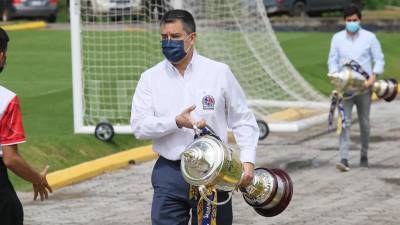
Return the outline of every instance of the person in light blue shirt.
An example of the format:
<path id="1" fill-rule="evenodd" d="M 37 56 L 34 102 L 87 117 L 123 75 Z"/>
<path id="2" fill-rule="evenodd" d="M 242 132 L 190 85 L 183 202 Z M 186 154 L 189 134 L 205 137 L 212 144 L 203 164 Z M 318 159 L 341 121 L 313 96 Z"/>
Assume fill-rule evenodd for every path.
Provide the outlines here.
<path id="1" fill-rule="evenodd" d="M 353 93 L 345 93 L 343 103 L 346 127 L 341 131 L 340 138 L 340 162 L 335 166 L 341 171 L 349 171 L 348 158 L 351 117 L 353 106 L 356 105 L 357 109 L 359 123 L 360 127 L 361 143 L 361 148 L 360 167 L 368 167 L 368 151 L 370 127 L 369 124 L 369 118 L 371 102 L 371 88 L 376 79 L 376 77 L 384 72 L 384 58 L 379 41 L 373 33 L 364 29 L 360 26 L 362 15 L 360 10 L 356 5 L 352 4 L 344 9 L 344 19 L 346 24 L 345 29 L 335 34 L 332 38 L 328 61 L 329 73 L 339 72 L 343 64 L 352 60 L 357 61 L 369 75 L 369 79 L 365 81 L 366 90 L 364 93 L 353 96 Z"/>

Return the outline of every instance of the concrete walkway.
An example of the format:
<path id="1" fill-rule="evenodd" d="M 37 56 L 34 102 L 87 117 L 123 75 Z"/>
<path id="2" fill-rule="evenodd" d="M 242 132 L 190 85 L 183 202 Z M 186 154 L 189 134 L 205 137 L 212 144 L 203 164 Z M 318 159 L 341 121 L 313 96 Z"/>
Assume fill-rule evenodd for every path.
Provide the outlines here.
<path id="1" fill-rule="evenodd" d="M 357 123 L 352 126 L 350 160 L 351 171 L 344 173 L 338 172 L 334 167 L 339 158 L 337 149 L 338 143 L 338 136 L 334 133 L 327 133 L 325 124 L 301 132 L 289 134 L 271 134 L 267 140 L 259 143 L 257 162 L 258 166 L 277 167 L 284 168 L 290 175 L 294 183 L 294 193 L 292 201 L 287 209 L 281 214 L 272 218 L 264 218 L 255 213 L 244 201 L 239 193 L 234 194 L 234 224 L 240 225 L 293 224 L 313 224 L 317 225 L 340 224 L 350 225 L 354 224 L 372 225 L 379 224 L 392 225 L 399 224 L 400 218 L 399 208 L 400 203 L 400 100 L 391 103 L 381 102 L 376 103 L 372 106 L 371 119 L 371 139 L 369 156 L 370 168 L 359 168 L 359 129 Z M 100 176 L 78 184 L 60 189 L 53 194 L 49 200 L 44 202 L 32 201 L 33 193 L 19 193 L 23 203 L 25 212 L 25 225 L 40 225 L 44 224 L 55 225 L 92 224 L 101 225 L 150 224 L 150 212 L 152 193 L 150 178 L 154 160 Z"/>

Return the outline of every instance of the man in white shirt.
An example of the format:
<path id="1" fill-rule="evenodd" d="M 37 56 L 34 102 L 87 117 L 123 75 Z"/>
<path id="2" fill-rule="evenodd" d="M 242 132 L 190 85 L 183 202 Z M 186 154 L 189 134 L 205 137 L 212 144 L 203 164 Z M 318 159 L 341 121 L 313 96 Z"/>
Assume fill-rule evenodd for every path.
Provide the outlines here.
<path id="1" fill-rule="evenodd" d="M 166 59 L 144 72 L 139 81 L 133 99 L 131 117 L 131 124 L 133 132 L 138 139 L 153 139 L 153 150 L 161 155 L 154 166 L 152 177 L 152 183 L 154 191 L 151 216 L 153 225 L 179 225 L 188 224 L 190 217 L 190 210 L 192 210 L 192 225 L 197 224 L 197 201 L 189 198 L 190 186 L 184 181 L 180 169 L 180 156 L 184 149 L 194 140 L 193 124 L 203 128 L 207 124 L 227 143 L 227 128 L 232 129 L 241 152 L 240 157 L 244 167 L 244 174 L 241 185 L 243 187 L 247 186 L 252 180 L 255 160 L 255 151 L 259 135 L 258 127 L 254 116 L 247 106 L 244 93 L 228 66 L 199 55 L 194 48 L 196 37 L 196 28 L 193 16 L 185 10 L 172 10 L 165 13 L 160 23 L 160 28 L 162 51 Z M 218 225 L 232 225 L 232 202 L 217 207 L 216 221 Z M 217 192 L 218 201 L 222 201 L 227 198 L 227 193 Z"/>
<path id="2" fill-rule="evenodd" d="M 332 39 L 328 62 L 329 69 L 329 73 L 339 72 L 344 62 L 353 60 L 359 63 L 369 76 L 365 83 L 366 91 L 359 95 L 353 96 L 354 93 L 345 92 L 343 104 L 345 117 L 345 126 L 340 135 L 340 162 L 336 165 L 337 169 L 344 172 L 349 170 L 348 157 L 351 120 L 353 105 L 355 104 L 357 108 L 358 118 L 360 126 L 361 142 L 361 148 L 360 167 L 368 167 L 368 151 L 370 127 L 369 124 L 369 118 L 371 102 L 371 88 L 376 79 L 377 75 L 382 74 L 384 70 L 384 56 L 382 52 L 380 44 L 376 37 L 373 33 L 361 28 L 360 24 L 362 16 L 359 8 L 356 5 L 352 4 L 344 9 L 344 17 L 346 24 L 345 30 L 339 32 L 334 35 Z"/>

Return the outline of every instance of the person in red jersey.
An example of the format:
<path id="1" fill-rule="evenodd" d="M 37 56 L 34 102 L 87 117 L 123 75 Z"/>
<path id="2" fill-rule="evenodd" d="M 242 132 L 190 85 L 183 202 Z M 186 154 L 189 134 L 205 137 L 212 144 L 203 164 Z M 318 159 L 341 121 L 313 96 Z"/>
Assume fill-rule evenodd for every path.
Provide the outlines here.
<path id="1" fill-rule="evenodd" d="M 33 184 L 34 196 L 35 201 L 39 195 L 42 201 L 48 198 L 48 192 L 53 192 L 46 179 L 47 168 L 40 174 L 29 165 L 18 152 L 18 144 L 22 143 L 26 141 L 23 126 L 19 100 L 15 93 L 0 85 L 0 225 L 23 225 L 23 209 L 20 201 L 8 177 L 7 168 L 23 179 Z M 6 32 L 0 28 L 0 72 L 3 70 L 6 62 L 6 55 L 9 38 Z"/>

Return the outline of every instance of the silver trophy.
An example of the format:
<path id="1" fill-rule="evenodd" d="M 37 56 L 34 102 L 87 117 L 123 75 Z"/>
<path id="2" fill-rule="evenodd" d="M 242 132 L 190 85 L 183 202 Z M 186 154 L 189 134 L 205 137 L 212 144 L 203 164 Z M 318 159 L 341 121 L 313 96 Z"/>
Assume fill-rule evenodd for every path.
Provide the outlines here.
<path id="1" fill-rule="evenodd" d="M 231 199 L 233 190 L 238 190 L 238 186 L 241 182 L 243 171 L 242 164 L 237 154 L 229 146 L 222 142 L 219 138 L 208 126 L 202 129 L 195 128 L 197 137 L 186 149 L 181 156 L 181 169 L 184 179 L 193 186 L 197 186 L 202 199 L 211 204 L 220 205 L 227 203 Z M 256 168 L 254 174 L 253 182 L 247 187 L 241 190 L 244 198 L 247 203 L 254 208 L 257 213 L 266 217 L 271 217 L 279 214 L 286 209 L 291 199 L 293 192 L 292 182 L 288 174 L 279 169 Z M 218 190 L 229 192 L 229 198 L 222 202 L 215 202 L 210 200 L 207 196 L 207 191 L 211 186 Z"/>
<path id="2" fill-rule="evenodd" d="M 364 84 L 368 76 L 358 63 L 354 61 L 350 61 L 343 66 L 340 72 L 331 74 L 327 74 L 331 82 L 335 87 L 338 93 L 342 94 L 345 92 L 351 92 L 355 95 L 360 94 L 366 91 Z M 379 80 L 374 83 L 372 87 L 372 91 L 376 93 L 377 97 L 381 99 L 381 98 L 389 102 L 393 100 L 397 96 L 398 90 L 398 82 L 394 79 L 386 79 L 384 80 Z"/>

